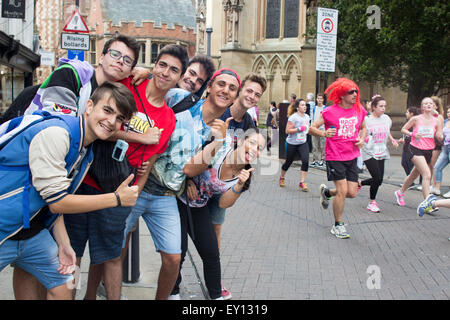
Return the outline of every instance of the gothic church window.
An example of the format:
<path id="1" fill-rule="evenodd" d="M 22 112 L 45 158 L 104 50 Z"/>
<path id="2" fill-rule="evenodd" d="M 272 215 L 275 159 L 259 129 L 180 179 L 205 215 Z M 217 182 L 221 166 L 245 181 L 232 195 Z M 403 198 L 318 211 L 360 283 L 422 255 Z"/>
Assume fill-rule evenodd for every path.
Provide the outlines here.
<path id="1" fill-rule="evenodd" d="M 288 38 L 295 38 L 299 36 L 299 18 L 300 0 L 266 0 L 266 32 L 265 39 Z"/>
<path id="2" fill-rule="evenodd" d="M 280 30 L 281 0 L 267 0 L 266 5 L 266 13 L 267 11 L 266 20 L 266 38 L 268 39 L 275 38 L 279 38 L 280 36 Z"/>
<path id="3" fill-rule="evenodd" d="M 284 38 L 293 38 L 298 37 L 299 27 L 299 0 L 285 0 L 284 13 Z"/>

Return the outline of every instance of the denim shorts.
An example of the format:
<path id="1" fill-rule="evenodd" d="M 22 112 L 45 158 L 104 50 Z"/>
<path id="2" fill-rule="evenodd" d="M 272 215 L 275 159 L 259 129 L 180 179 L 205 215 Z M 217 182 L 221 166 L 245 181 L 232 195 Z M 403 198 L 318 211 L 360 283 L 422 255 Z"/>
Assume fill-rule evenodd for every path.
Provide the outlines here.
<path id="1" fill-rule="evenodd" d="M 170 254 L 181 254 L 181 234 L 180 217 L 175 196 L 158 196 L 142 191 L 140 194 L 134 207 L 126 221 L 125 235 L 123 245 L 124 247 L 126 235 L 132 230 L 141 215 L 147 225 L 155 245 L 156 251 L 161 251 Z"/>
<path id="2" fill-rule="evenodd" d="M 25 240 L 6 240 L 0 247 L 0 271 L 4 269 L 8 264 L 13 264 L 18 267 L 33 275 L 41 284 L 45 286 L 48 290 L 65 284 L 73 280 L 72 274 L 66 275 L 60 274 L 57 269 L 60 265 L 58 257 L 58 248 L 55 241 L 47 229 L 43 229 L 42 231 L 33 237 Z"/>
<path id="3" fill-rule="evenodd" d="M 211 216 L 212 223 L 215 225 L 221 225 L 225 222 L 225 217 L 226 209 L 220 208 L 219 205 L 219 200 L 221 196 L 222 195 L 215 195 L 209 200 L 207 205 Z"/>
<path id="4" fill-rule="evenodd" d="M 114 207 L 85 213 L 64 215 L 64 219 L 67 231 L 73 248 L 77 257 L 82 257 L 86 247 L 86 243 L 89 242 L 90 264 L 100 264 L 120 257 L 122 248 L 123 236 L 126 224 L 126 220 L 131 211 L 132 207 Z M 91 195 L 102 194 L 97 189 L 83 183 L 78 190 L 76 194 Z"/>

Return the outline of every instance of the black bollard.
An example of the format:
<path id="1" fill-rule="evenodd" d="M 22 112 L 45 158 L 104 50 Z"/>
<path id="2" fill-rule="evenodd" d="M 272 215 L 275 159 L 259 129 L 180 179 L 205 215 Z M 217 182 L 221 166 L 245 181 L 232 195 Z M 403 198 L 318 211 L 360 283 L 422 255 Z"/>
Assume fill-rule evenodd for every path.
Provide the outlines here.
<path id="1" fill-rule="evenodd" d="M 127 252 L 124 259 L 122 267 L 123 267 L 122 276 L 123 274 L 123 282 L 128 283 L 135 283 L 139 281 L 140 275 L 140 269 L 139 246 L 139 220 L 136 226 L 136 228 L 131 234 L 131 238 L 129 244 Z"/>

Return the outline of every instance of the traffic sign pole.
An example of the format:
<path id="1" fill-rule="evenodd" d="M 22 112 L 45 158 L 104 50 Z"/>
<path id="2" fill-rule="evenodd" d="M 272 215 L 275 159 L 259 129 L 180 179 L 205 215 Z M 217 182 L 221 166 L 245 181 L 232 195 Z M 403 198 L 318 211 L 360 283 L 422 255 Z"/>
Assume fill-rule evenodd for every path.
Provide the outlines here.
<path id="1" fill-rule="evenodd" d="M 324 90 L 327 86 L 328 74 L 330 72 L 335 72 L 336 49 L 338 21 L 338 10 L 318 7 L 317 12 L 317 20 L 316 43 L 316 96 L 319 89 L 320 79 L 320 72 L 324 72 Z M 326 105 L 326 97 L 324 97 L 324 102 Z"/>

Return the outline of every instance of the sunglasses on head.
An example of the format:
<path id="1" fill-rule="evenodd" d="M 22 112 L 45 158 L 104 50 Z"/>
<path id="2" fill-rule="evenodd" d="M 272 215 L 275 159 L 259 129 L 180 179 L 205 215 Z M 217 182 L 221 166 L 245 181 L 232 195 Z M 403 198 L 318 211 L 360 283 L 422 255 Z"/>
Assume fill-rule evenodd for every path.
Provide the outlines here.
<path id="1" fill-rule="evenodd" d="M 358 93 L 358 90 L 355 89 L 353 90 L 348 91 L 348 94 L 351 95 L 355 93 Z"/>

